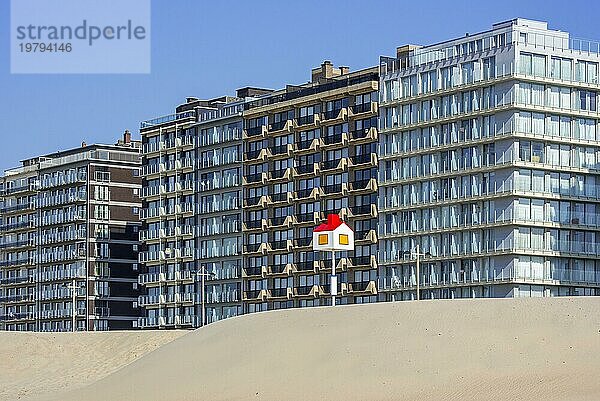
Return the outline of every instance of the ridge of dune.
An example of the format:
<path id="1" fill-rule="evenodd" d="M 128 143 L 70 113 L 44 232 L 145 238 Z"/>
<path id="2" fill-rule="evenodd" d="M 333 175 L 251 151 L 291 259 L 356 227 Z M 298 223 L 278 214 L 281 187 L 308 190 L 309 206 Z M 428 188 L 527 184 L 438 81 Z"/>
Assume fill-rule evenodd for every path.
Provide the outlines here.
<path id="1" fill-rule="evenodd" d="M 574 298 L 486 299 L 419 301 L 298 309 L 253 314 L 217 322 L 167 344 L 90 385 L 65 393 L 48 395 L 39 399 L 58 401 L 142 400 L 146 401 L 239 400 L 324 400 L 332 401 L 399 400 L 547 400 L 591 401 L 600 399 L 600 297 Z"/>
<path id="2" fill-rule="evenodd" d="M 66 333 L 0 332 L 0 401 L 26 400 L 37 396 L 51 394 L 85 386 L 102 378 L 161 346 L 189 332 L 185 331 L 158 331 L 152 332 L 130 331 L 120 332 L 86 332 Z"/>

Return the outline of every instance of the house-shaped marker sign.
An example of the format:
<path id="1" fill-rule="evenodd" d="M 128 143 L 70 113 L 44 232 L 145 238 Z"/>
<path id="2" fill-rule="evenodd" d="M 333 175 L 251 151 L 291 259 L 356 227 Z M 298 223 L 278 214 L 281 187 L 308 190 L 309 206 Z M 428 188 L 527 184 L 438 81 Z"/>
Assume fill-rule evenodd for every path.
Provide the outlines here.
<path id="1" fill-rule="evenodd" d="M 313 232 L 313 250 L 318 251 L 343 251 L 354 250 L 354 232 L 347 224 L 341 221 L 340 217 L 336 214 L 329 214 L 327 217 L 327 223 L 319 225 Z"/>

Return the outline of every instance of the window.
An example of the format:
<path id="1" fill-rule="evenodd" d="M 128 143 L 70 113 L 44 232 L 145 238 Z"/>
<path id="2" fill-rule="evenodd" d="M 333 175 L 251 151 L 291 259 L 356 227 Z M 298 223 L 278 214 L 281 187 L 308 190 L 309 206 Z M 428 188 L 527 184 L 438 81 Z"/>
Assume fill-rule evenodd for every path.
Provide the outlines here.
<path id="1" fill-rule="evenodd" d="M 110 172 L 98 171 L 95 172 L 95 177 L 96 181 L 101 182 L 110 182 Z"/>
<path id="2" fill-rule="evenodd" d="M 108 220 L 109 218 L 109 209 L 108 205 L 96 205 L 95 207 L 95 211 L 94 218 L 100 220 Z"/>
<path id="3" fill-rule="evenodd" d="M 95 186 L 95 199 L 97 200 L 104 201 L 108 201 L 110 197 L 109 196 L 109 187 L 107 186 Z"/>
<path id="4" fill-rule="evenodd" d="M 520 53 L 520 66 L 519 70 L 521 74 L 543 77 L 546 75 L 546 57 L 543 55 L 532 54 L 524 53 Z"/>

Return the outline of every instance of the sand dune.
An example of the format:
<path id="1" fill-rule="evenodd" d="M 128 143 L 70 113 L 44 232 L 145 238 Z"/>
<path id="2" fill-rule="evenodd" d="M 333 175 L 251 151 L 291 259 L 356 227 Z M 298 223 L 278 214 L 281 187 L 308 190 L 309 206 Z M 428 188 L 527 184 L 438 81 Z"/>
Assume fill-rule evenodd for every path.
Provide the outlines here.
<path id="1" fill-rule="evenodd" d="M 143 400 L 147 401 L 236 400 L 362 400 L 557 400 L 596 401 L 600 399 L 600 298 L 540 298 L 536 299 L 501 299 L 405 302 L 269 312 L 226 320 L 193 332 L 165 345 L 91 385 L 65 393 L 55 392 L 39 399 L 58 401 Z M 30 380 L 27 370 L 21 370 L 22 380 Z"/>
<path id="2" fill-rule="evenodd" d="M 159 332 L 106 332 L 84 333 L 26 333 L 0 332 L 0 400 L 26 400 L 41 394 L 51 394 L 87 385 L 119 369 L 145 354 L 186 333 L 181 331 Z"/>

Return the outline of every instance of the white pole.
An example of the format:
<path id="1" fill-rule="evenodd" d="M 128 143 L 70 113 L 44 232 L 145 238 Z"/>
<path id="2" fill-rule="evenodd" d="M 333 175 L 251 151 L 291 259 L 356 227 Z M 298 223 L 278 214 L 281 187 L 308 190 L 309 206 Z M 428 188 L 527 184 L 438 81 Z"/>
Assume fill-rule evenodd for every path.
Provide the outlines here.
<path id="1" fill-rule="evenodd" d="M 332 300 L 332 306 L 335 306 L 336 302 L 337 288 L 336 265 L 335 256 L 335 252 L 336 251 L 332 250 L 332 268 L 331 279 L 330 288 Z"/>
<path id="2" fill-rule="evenodd" d="M 72 284 L 72 331 L 75 332 L 76 330 L 76 310 L 77 312 L 76 303 L 76 280 L 74 277 Z"/>
<path id="3" fill-rule="evenodd" d="M 420 251 L 418 243 L 416 246 L 416 255 L 417 253 L 416 260 L 416 301 L 420 300 L 420 296 L 419 292 L 420 288 Z"/>
<path id="4" fill-rule="evenodd" d="M 202 285 L 201 293 L 202 313 L 202 328 L 205 324 L 206 317 L 205 302 L 205 268 L 202 268 L 201 281 L 201 287 Z"/>

